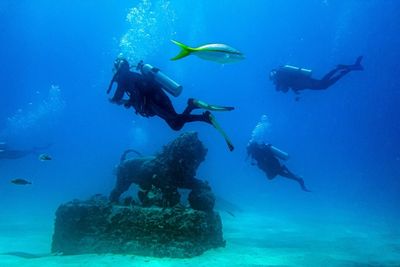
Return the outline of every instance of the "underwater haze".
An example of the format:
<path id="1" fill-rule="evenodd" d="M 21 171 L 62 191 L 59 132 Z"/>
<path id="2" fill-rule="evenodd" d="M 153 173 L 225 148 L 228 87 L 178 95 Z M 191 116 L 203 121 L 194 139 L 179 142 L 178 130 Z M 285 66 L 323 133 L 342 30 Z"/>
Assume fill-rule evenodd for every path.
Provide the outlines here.
<path id="1" fill-rule="evenodd" d="M 0 4 L 0 104 L 0 141 L 17 150 L 34 151 L 18 159 L 0 159 L 0 254 L 15 251 L 47 256 L 29 259 L 12 255 L 0 255 L 0 266 L 324 266 L 400 266 L 400 64 L 400 2 L 395 0 L 250 0 L 204 0 L 200 1 L 178 0 L 96 1 L 2 0 Z M 123 151 L 131 147 L 146 155 L 157 153 L 167 143 L 186 131 L 196 131 L 208 152 L 196 176 L 208 181 L 216 195 L 238 207 L 234 217 L 220 209 L 226 247 L 210 250 L 195 258 L 177 259 L 119 255 L 50 256 L 55 211 L 59 205 L 73 199 L 86 199 L 97 193 L 109 195 L 115 183 L 115 168 Z M 141 60 L 159 68 L 184 87 L 180 97 L 169 96 L 179 114 L 186 107 L 187 99 L 192 97 L 214 104 L 236 107 L 234 111 L 213 113 L 233 142 L 235 149 L 231 153 L 217 130 L 202 122 L 187 123 L 181 131 L 174 131 L 159 117 L 144 118 L 127 108 L 110 103 L 106 91 L 111 79 L 114 60 L 120 53 L 134 66 Z M 305 90 L 299 94 L 278 92 L 269 77 L 271 69 L 288 64 L 313 70 L 313 76 L 319 78 L 339 64 L 352 64 L 358 56 L 363 56 L 364 71 L 351 72 L 325 91 Z M 311 192 L 303 192 L 296 182 L 280 177 L 270 180 L 247 156 L 246 147 L 262 114 L 268 117 L 267 140 L 291 155 L 285 163 L 294 173 L 301 175 Z M 246 59 L 226 65 L 204 60 L 193 55 L 174 61 L 169 60 L 180 52 L 172 39 L 194 47 L 212 43 L 228 44 L 244 54 Z M 21 186 L 9 182 L 17 178 L 28 180 L 32 185 Z M 39 161 L 39 153 L 48 153 L 53 160 Z"/>

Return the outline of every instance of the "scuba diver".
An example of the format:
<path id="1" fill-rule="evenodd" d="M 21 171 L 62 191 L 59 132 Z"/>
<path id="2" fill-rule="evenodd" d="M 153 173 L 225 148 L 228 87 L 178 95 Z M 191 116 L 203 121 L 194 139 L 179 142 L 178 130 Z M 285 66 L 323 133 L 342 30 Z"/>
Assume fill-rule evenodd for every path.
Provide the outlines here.
<path id="1" fill-rule="evenodd" d="M 225 140 L 231 152 L 234 147 L 227 135 L 218 124 L 215 118 L 210 111 L 230 111 L 234 109 L 233 107 L 227 107 L 210 105 L 202 101 L 190 98 L 184 111 L 180 115 L 176 112 L 170 99 L 164 91 L 164 90 L 177 97 L 182 91 L 182 87 L 159 70 L 148 64 L 144 64 L 142 60 L 137 67 L 140 72 L 134 72 L 130 70 L 131 68 L 128 61 L 124 58 L 118 57 L 114 63 L 114 75 L 107 91 L 107 95 L 111 91 L 114 81 L 118 86 L 110 102 L 120 105 L 124 105 L 127 108 L 133 107 L 136 113 L 144 117 L 160 116 L 172 129 L 177 131 L 181 129 L 185 123 L 198 121 L 207 123 L 212 125 L 221 133 Z M 206 111 L 201 114 L 190 114 L 194 109 L 205 109 Z M 126 92 L 128 99 L 123 98 Z"/>
<path id="2" fill-rule="evenodd" d="M 258 167 L 265 172 L 269 180 L 273 179 L 278 175 L 297 181 L 301 187 L 304 191 L 310 192 L 305 186 L 304 182 L 302 178 L 294 174 L 284 165 L 280 163 L 280 160 L 289 160 L 289 154 L 271 145 L 267 140 L 267 136 L 270 131 L 271 124 L 268 116 L 264 114 L 261 116 L 260 120 L 257 124 L 252 131 L 250 140 L 247 146 L 247 152 L 250 157 L 257 162 Z M 255 165 L 253 161 L 251 165 Z"/>
<path id="3" fill-rule="evenodd" d="M 322 79 L 315 79 L 311 77 L 312 71 L 307 69 L 286 65 L 282 66 L 277 69 L 273 69 L 270 73 L 270 80 L 272 80 L 276 87 L 276 91 L 281 91 L 285 93 L 292 89 L 295 94 L 299 94 L 299 91 L 307 89 L 314 90 L 324 90 L 336 83 L 340 79 L 347 74 L 352 71 L 361 71 L 364 69 L 361 63 L 363 57 L 359 56 L 353 65 L 345 65 L 341 64 L 336 66 L 336 68 L 327 73 Z M 297 101 L 300 98 L 296 98 Z"/>
<path id="4" fill-rule="evenodd" d="M 250 141 L 247 147 L 247 152 L 250 157 L 257 162 L 257 166 L 264 171 L 270 181 L 278 175 L 298 182 L 302 190 L 308 192 L 312 192 L 307 189 L 302 178 L 294 174 L 283 164 L 281 164 L 278 158 L 285 160 L 290 156 L 286 153 L 269 144 L 262 143 L 258 143 L 254 141 Z"/>

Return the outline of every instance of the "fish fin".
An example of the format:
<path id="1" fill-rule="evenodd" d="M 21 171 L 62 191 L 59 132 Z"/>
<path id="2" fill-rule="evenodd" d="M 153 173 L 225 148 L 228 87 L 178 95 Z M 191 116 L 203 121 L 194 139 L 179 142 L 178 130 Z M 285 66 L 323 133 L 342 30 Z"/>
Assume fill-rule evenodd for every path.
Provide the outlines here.
<path id="1" fill-rule="evenodd" d="M 174 40 L 170 40 L 175 44 L 178 45 L 181 49 L 180 53 L 171 59 L 172 60 L 177 60 L 185 57 L 191 54 L 194 50 L 193 48 L 189 47 L 182 43 L 178 42 Z"/>

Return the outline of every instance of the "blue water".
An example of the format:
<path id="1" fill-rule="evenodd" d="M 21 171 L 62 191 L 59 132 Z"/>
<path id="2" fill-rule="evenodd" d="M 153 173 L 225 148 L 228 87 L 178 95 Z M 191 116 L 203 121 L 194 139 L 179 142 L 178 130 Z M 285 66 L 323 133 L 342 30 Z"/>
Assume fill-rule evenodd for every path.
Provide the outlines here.
<path id="1" fill-rule="evenodd" d="M 263 216 L 279 216 L 301 221 L 302 225 L 314 225 L 317 220 L 334 224 L 336 218 L 346 218 L 350 227 L 357 221 L 379 221 L 393 244 L 399 244 L 400 194 L 400 84 L 399 80 L 400 38 L 400 5 L 398 1 L 360 0 L 256 1 L 170 1 L 166 0 L 112 1 L 57 1 L 40 0 L 36 1 L 0 1 L 0 104 L 0 140 L 20 149 L 51 145 L 46 151 L 55 158 L 49 162 L 40 162 L 35 154 L 16 160 L 0 160 L 0 220 L 13 224 L 30 224 L 43 217 L 44 224 L 51 226 L 55 210 L 59 204 L 74 198 L 86 198 L 96 193 L 108 194 L 114 183 L 113 169 L 124 149 L 131 147 L 150 155 L 179 135 L 159 118 L 141 118 L 123 107 L 110 104 L 105 92 L 112 75 L 113 61 L 120 52 L 135 64 L 141 59 L 160 68 L 184 86 L 182 95 L 172 100 L 178 112 L 183 110 L 189 97 L 195 97 L 210 103 L 236 106 L 235 111 L 215 115 L 234 143 L 235 151 L 229 153 L 221 136 L 210 126 L 200 123 L 187 124 L 182 131 L 197 131 L 208 152 L 206 160 L 200 167 L 198 177 L 209 181 L 216 193 L 247 210 Z M 263 173 L 246 160 L 246 145 L 253 129 L 263 114 L 268 115 L 271 124 L 268 138 L 272 143 L 290 153 L 289 168 L 303 177 L 312 193 L 305 193 L 293 182 L 280 178 L 268 182 Z M 314 77 L 321 77 L 339 63 L 351 64 L 358 55 L 363 55 L 365 71 L 351 73 L 326 91 L 302 91 L 300 101 L 295 101 L 295 94 L 277 92 L 268 78 L 269 71 L 279 65 L 290 64 L 312 69 Z M 222 65 L 192 56 L 176 61 L 169 61 L 179 50 L 169 39 L 174 39 L 193 46 L 209 43 L 226 43 L 243 52 L 247 59 L 237 63 Z M 18 187 L 9 182 L 15 178 L 24 178 L 33 182 L 32 186 Z M 13 239 L 16 243 L 21 236 L 16 233 Z M 340 231 L 334 228 L 325 231 Z"/>

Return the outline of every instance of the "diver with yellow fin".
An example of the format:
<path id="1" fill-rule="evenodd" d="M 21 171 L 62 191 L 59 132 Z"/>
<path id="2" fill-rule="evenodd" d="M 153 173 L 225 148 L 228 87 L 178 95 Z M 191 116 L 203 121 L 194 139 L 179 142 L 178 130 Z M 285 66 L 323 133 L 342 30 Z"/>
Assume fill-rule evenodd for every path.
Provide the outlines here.
<path id="1" fill-rule="evenodd" d="M 157 116 L 165 120 L 168 125 L 174 130 L 178 131 L 183 127 L 185 123 L 199 121 L 208 123 L 214 126 L 221 134 L 224 138 L 230 151 L 234 149 L 233 145 L 226 134 L 216 121 L 215 117 L 209 111 L 230 111 L 235 108 L 229 107 L 210 105 L 202 101 L 191 98 L 188 100 L 188 104 L 184 111 L 180 114 L 176 112 L 169 97 L 164 90 L 174 96 L 179 96 L 183 87 L 174 81 L 158 69 L 148 64 L 144 64 L 141 60 L 136 69 L 141 72 L 132 72 L 128 61 L 120 57 L 114 61 L 114 74 L 107 91 L 107 95 L 111 92 L 113 84 L 117 82 L 117 88 L 110 102 L 120 105 L 123 105 L 127 108 L 133 107 L 137 113 L 144 117 L 150 117 Z M 194 109 L 207 109 L 201 114 L 190 114 Z M 126 93 L 129 99 L 123 98 Z"/>

